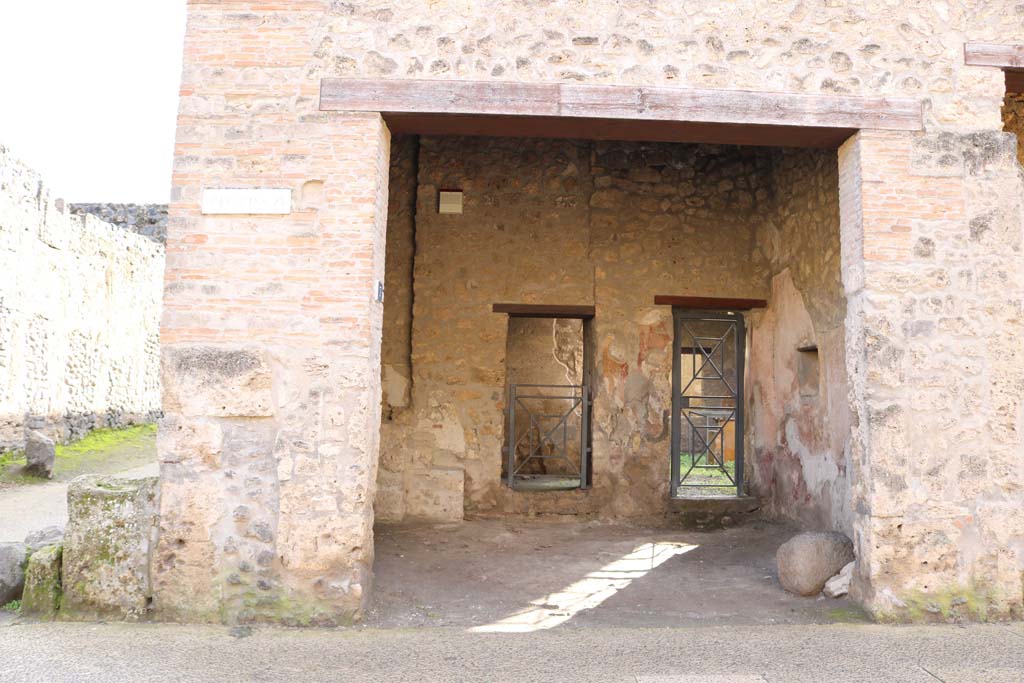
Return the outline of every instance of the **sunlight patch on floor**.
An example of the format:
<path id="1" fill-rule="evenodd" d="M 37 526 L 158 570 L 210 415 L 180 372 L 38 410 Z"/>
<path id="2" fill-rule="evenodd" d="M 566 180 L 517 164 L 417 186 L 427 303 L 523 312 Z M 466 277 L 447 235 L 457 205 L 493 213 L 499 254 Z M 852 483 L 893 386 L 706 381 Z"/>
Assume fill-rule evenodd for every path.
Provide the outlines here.
<path id="1" fill-rule="evenodd" d="M 628 554 L 606 565 L 560 591 L 534 600 L 527 609 L 491 624 L 471 628 L 470 632 L 478 633 L 499 632 L 529 632 L 553 628 L 571 619 L 581 611 L 594 608 L 671 558 L 696 549 L 696 545 L 672 542 L 654 542 L 641 545 Z"/>

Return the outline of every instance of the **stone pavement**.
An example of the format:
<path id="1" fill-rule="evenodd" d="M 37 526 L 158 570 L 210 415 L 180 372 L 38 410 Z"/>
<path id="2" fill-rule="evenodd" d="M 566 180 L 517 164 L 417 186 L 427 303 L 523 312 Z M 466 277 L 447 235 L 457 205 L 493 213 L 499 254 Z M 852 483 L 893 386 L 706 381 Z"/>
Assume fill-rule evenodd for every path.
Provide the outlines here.
<path id="1" fill-rule="evenodd" d="M 462 629 L 320 630 L 261 628 L 231 632 L 227 627 L 143 624 L 21 623 L 0 617 L 0 679 L 6 683 L 131 681 L 136 682 L 330 681 L 359 682 L 428 681 L 490 682 L 589 681 L 643 683 L 866 682 L 1018 683 L 1024 679 L 1024 624 L 911 627 L 864 625 L 599 629 L 569 627 L 525 634 L 477 634 Z"/>

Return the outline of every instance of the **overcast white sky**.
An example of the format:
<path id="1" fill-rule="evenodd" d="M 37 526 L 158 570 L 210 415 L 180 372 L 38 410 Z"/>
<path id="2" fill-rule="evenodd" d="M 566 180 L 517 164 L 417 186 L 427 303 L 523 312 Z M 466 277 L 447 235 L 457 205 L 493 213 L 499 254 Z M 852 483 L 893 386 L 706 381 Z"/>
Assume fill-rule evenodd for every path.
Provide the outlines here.
<path id="1" fill-rule="evenodd" d="M 168 202 L 186 0 L 0 0 L 0 143 L 10 148 L 16 156 L 40 172 L 55 194 L 70 201 Z"/>

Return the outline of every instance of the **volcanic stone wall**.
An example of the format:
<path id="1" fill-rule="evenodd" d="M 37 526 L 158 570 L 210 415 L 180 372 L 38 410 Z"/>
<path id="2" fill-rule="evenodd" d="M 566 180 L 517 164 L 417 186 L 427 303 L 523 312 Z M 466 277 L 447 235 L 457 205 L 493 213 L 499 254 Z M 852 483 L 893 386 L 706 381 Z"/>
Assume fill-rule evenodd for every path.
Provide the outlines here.
<path id="1" fill-rule="evenodd" d="M 52 197 L 39 175 L 12 157 L 6 149 L 0 146 L 0 451 L 23 448 L 26 428 L 39 429 L 62 441 L 78 438 L 94 427 L 117 426 L 154 419 L 160 413 L 159 331 L 164 253 L 162 246 L 91 215 L 71 215 L 61 201 Z"/>

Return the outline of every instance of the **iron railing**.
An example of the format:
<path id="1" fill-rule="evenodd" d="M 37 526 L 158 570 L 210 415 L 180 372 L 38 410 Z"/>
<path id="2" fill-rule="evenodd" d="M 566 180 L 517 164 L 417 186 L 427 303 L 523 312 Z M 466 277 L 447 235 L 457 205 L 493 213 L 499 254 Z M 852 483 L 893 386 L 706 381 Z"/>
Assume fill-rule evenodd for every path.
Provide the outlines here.
<path id="1" fill-rule="evenodd" d="M 587 385 L 511 384 L 509 390 L 506 458 L 506 484 L 512 488 L 541 490 L 545 489 L 588 488 L 590 398 Z"/>

